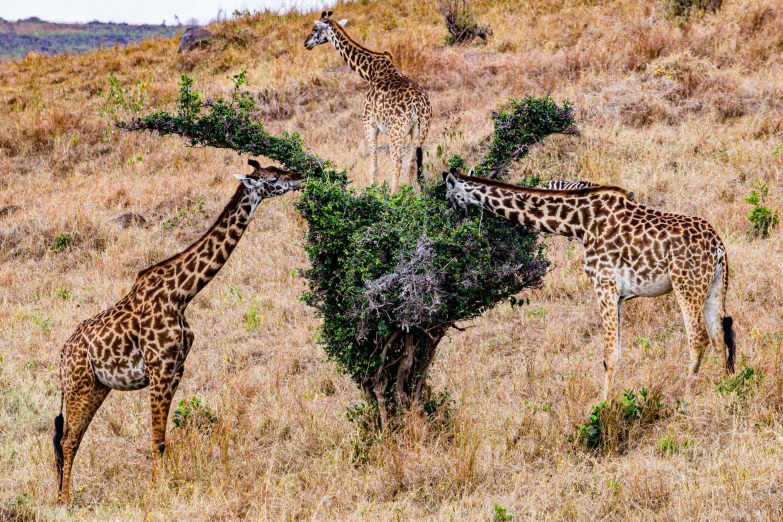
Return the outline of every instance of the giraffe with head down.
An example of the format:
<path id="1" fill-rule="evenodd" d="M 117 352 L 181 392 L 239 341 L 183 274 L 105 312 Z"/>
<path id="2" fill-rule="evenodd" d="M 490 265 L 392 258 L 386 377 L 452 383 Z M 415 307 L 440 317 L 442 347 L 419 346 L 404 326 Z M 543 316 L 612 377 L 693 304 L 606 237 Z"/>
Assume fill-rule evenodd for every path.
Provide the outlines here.
<path id="1" fill-rule="evenodd" d="M 375 183 L 377 174 L 377 137 L 379 131 L 389 136 L 390 152 L 393 162 L 393 168 L 390 186 L 392 193 L 397 191 L 400 177 L 412 184 L 416 166 L 412 160 L 413 151 L 420 155 L 420 150 L 429 130 L 432 111 L 427 93 L 417 84 L 396 67 L 389 52 L 375 52 L 364 47 L 351 38 L 344 29 L 347 20 L 333 21 L 332 11 L 324 12 L 303 44 L 308 50 L 325 43 L 330 42 L 349 66 L 371 85 L 364 103 L 363 120 L 366 144 L 370 154 L 370 182 Z M 410 138 L 410 147 L 406 144 Z"/>
<path id="2" fill-rule="evenodd" d="M 603 325 L 605 379 L 603 397 L 607 399 L 614 387 L 615 366 L 621 355 L 620 328 L 621 310 L 624 302 L 637 297 L 656 297 L 674 291 L 684 317 L 691 360 L 689 371 L 692 383 L 699 369 L 706 347 L 712 342 L 727 372 L 733 372 L 736 355 L 732 318 L 726 312 L 726 302 L 729 280 L 729 266 L 725 247 L 713 227 L 701 218 L 661 212 L 639 204 L 625 189 L 609 186 L 598 186 L 588 182 L 576 182 L 579 188 L 562 189 L 573 182 L 556 181 L 551 184 L 553 189 L 525 188 L 490 179 L 444 172 L 448 197 L 457 207 L 479 206 L 505 218 L 543 232 L 561 235 L 580 241 L 585 247 L 584 268 L 592 283 L 599 300 Z"/>

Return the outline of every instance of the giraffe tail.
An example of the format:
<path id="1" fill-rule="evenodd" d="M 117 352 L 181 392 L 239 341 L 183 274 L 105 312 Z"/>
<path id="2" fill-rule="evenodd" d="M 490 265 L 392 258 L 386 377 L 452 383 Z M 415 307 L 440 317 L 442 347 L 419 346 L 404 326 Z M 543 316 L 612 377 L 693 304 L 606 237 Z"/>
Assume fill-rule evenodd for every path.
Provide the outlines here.
<path id="1" fill-rule="evenodd" d="M 61 406 L 59 415 L 54 418 L 54 431 L 53 442 L 56 467 L 59 479 L 60 489 L 62 486 L 64 456 L 63 449 L 61 444 L 64 432 L 64 417 L 62 412 L 63 406 L 63 398 L 61 394 Z"/>
<path id="2" fill-rule="evenodd" d="M 422 147 L 416 147 L 416 170 L 417 180 L 420 186 L 421 186 L 424 180 L 423 177 L 423 154 Z"/>
<path id="3" fill-rule="evenodd" d="M 733 327 L 733 318 L 726 314 L 726 300 L 729 283 L 729 268 L 727 256 L 725 250 L 721 249 L 721 257 L 718 262 L 723 264 L 722 274 L 723 278 L 722 307 L 723 311 L 722 326 L 724 343 L 727 349 L 726 370 L 732 374 L 735 370 L 736 350 L 735 337 Z"/>

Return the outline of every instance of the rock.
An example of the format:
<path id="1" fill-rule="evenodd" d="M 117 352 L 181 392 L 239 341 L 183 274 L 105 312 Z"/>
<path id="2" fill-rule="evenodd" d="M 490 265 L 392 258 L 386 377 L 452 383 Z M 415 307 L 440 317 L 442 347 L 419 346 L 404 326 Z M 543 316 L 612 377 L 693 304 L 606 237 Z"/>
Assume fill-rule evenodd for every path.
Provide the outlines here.
<path id="1" fill-rule="evenodd" d="M 178 52 L 187 52 L 199 46 L 206 45 L 211 39 L 213 35 L 211 32 L 203 28 L 193 26 L 195 27 L 189 27 L 184 30 L 180 38 Z"/>
<path id="2" fill-rule="evenodd" d="M 0 218 L 3 218 L 8 216 L 20 210 L 20 207 L 13 205 L 10 205 L 0 208 Z"/>
<path id="3" fill-rule="evenodd" d="M 138 226 L 136 227 L 146 228 L 149 226 L 145 218 L 138 214 L 132 212 L 128 212 L 113 219 L 110 222 L 117 225 L 122 228 L 128 228 L 132 226 Z"/>

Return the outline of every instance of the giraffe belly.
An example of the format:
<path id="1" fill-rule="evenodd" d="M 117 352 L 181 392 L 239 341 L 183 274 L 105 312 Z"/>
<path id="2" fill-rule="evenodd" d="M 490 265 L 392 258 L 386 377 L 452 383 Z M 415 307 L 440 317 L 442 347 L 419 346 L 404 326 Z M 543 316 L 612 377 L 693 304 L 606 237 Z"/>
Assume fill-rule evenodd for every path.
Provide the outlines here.
<path id="1" fill-rule="evenodd" d="M 617 283 L 618 295 L 627 299 L 635 297 L 654 297 L 666 294 L 672 291 L 672 284 L 668 273 L 662 273 L 656 276 L 645 278 L 640 277 L 635 272 L 628 269 L 617 269 Z"/>
<path id="2" fill-rule="evenodd" d="M 111 389 L 123 391 L 131 391 L 146 388 L 149 384 L 149 379 L 147 375 L 145 363 L 140 350 L 136 349 L 129 356 L 121 355 L 113 355 L 105 360 L 97 360 L 92 357 L 90 362 L 92 366 L 94 375 L 103 384 Z"/>

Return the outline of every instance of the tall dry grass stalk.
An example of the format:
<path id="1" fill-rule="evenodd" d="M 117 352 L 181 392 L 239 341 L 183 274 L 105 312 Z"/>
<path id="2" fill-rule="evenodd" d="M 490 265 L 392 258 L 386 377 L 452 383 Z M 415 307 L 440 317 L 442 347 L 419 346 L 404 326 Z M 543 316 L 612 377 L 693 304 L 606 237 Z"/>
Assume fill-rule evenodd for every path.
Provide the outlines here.
<path id="1" fill-rule="evenodd" d="M 770 206 L 781 208 L 782 157 L 771 153 L 783 140 L 783 10 L 778 2 L 726 0 L 715 14 L 701 13 L 681 25 L 667 19 L 663 2 L 548 0 L 475 2 L 476 15 L 495 32 L 486 45 L 445 48 L 445 30 L 435 1 L 393 1 L 340 4 L 335 12 L 368 48 L 393 51 L 400 65 L 429 91 L 435 113 L 425 152 L 426 174 L 438 175 L 451 152 L 475 161 L 491 128 L 489 111 L 511 95 L 550 93 L 575 102 L 581 136 L 554 138 L 535 150 L 514 173 L 619 184 L 635 192 L 637 200 L 663 210 L 704 216 L 724 237 L 733 271 L 728 303 L 737 329 L 742 362 L 765 374 L 751 398 L 736 408 L 735 399 L 715 391 L 722 372 L 711 353 L 684 415 L 674 415 L 637 434 L 624 453 L 600 455 L 586 453 L 569 440 L 600 397 L 602 339 L 597 303 L 581 267 L 581 247 L 558 238 L 546 239 L 555 266 L 542 290 L 529 293 L 529 306 L 499 306 L 444 343 L 430 373 L 435 389 L 448 388 L 454 400 L 451 421 L 437 427 L 413 421 L 371 446 L 363 460 L 354 458 L 358 429 L 344 418 L 345 407 L 360 399 L 358 391 L 327 362 L 315 339 L 319 319 L 298 300 L 304 285 L 292 269 L 308 264 L 300 246 L 305 226 L 292 207 L 293 195 L 265 202 L 229 263 L 188 309 L 197 339 L 176 399 L 199 397 L 218 417 L 212 430 L 173 429 L 166 477 L 151 487 L 147 392 L 112 393 L 88 431 L 75 468 L 73 508 L 68 516 L 54 508 L 55 481 L 50 431 L 59 403 L 59 349 L 79 321 L 114 303 L 130 287 L 138 270 L 183 248 L 209 225 L 234 189 L 232 173 L 244 170 L 244 159 L 225 151 L 187 148 L 180 139 L 120 133 L 102 116 L 110 71 L 123 86 L 146 85 L 143 105 L 120 110 L 145 112 L 174 100 L 179 73 L 188 72 L 208 95 L 219 95 L 231 84 L 225 77 L 246 68 L 269 131 L 300 130 L 313 151 L 349 168 L 359 187 L 367 183 L 360 116 L 365 86 L 332 52 L 305 52 L 302 44 L 315 15 L 250 15 L 212 27 L 220 36 L 212 48 L 178 55 L 175 41 L 159 40 L 77 56 L 37 56 L 0 64 L 0 207 L 19 206 L 0 220 L 0 520 L 489 520 L 495 503 L 522 520 L 781 520 L 781 451 L 783 292 L 780 228 L 764 240 L 748 241 L 750 206 L 743 201 L 757 180 L 770 183 Z M 657 386 L 668 398 L 685 396 L 686 339 L 674 297 L 630 301 L 624 315 L 624 355 L 617 377 L 628 387 Z M 119 228 L 109 220 L 128 211 L 144 215 L 150 228 Z M 392 166 L 381 154 L 380 169 Z"/>

